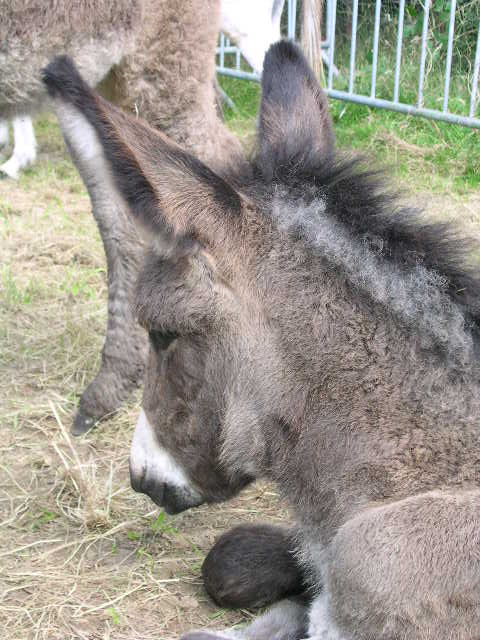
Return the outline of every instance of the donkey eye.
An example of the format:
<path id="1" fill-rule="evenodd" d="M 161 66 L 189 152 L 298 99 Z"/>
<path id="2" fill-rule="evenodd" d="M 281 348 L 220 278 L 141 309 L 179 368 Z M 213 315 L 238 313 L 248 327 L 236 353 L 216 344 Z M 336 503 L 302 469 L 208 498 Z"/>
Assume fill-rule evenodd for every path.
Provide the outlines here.
<path id="1" fill-rule="evenodd" d="M 164 332 L 153 330 L 149 331 L 149 337 L 152 344 L 156 351 L 166 350 L 173 341 L 179 337 L 179 334 L 172 332 Z"/>

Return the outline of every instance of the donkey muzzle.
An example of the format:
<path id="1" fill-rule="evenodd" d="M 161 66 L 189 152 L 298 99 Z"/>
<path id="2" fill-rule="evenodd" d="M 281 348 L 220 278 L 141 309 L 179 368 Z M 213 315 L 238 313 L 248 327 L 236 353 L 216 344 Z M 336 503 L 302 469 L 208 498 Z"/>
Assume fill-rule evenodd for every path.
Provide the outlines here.
<path id="1" fill-rule="evenodd" d="M 173 515 L 200 505 L 205 501 L 198 493 L 186 487 L 178 486 L 164 482 L 159 482 L 154 479 L 149 479 L 146 473 L 142 475 L 136 474 L 130 466 L 130 477 L 131 485 L 134 491 L 148 495 L 154 503 L 163 508 L 167 514 Z"/>
<path id="2" fill-rule="evenodd" d="M 171 515 L 199 505 L 205 502 L 205 498 L 195 489 L 191 485 L 188 476 L 175 460 L 171 453 L 161 447 L 143 409 L 139 417 L 132 442 L 129 462 L 131 486 L 137 492 L 144 493 L 150 497 L 154 503 L 163 508 Z"/>

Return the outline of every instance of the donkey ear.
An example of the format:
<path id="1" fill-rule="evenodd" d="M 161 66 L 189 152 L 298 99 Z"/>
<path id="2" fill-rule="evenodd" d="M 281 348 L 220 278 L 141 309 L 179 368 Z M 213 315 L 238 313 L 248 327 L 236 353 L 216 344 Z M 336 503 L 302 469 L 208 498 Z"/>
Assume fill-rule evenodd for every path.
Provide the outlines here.
<path id="1" fill-rule="evenodd" d="M 69 148 L 88 170 L 94 180 L 109 180 L 128 204 L 133 215 L 144 227 L 167 238 L 173 234 L 192 235 L 199 241 L 213 242 L 216 229 L 222 229 L 241 211 L 241 198 L 233 188 L 198 160 L 142 121 L 121 111 L 99 96 L 86 84 L 69 58 L 63 55 L 55 59 L 43 70 L 43 79 L 49 93 L 54 99 L 57 115 Z"/>
<path id="2" fill-rule="evenodd" d="M 265 56 L 262 80 L 262 94 L 259 123 L 259 150 L 258 165 L 265 179 L 270 182 L 275 176 L 280 177 L 309 171 L 332 159 L 334 150 L 334 140 L 332 122 L 328 111 L 327 96 L 318 83 L 299 47 L 288 41 L 280 41 L 272 46 Z"/>

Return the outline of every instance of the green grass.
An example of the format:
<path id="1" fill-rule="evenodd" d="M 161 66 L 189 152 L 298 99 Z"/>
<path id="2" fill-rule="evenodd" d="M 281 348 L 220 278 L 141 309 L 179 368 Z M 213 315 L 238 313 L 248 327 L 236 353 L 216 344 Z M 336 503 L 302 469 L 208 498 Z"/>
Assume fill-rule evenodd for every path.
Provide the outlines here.
<path id="1" fill-rule="evenodd" d="M 256 82 L 237 79 L 219 75 L 218 80 L 221 87 L 231 99 L 235 105 L 236 110 L 234 111 L 228 108 L 224 108 L 224 113 L 225 121 L 235 134 L 241 137 L 249 136 L 253 134 L 255 129 L 255 123 L 260 102 L 260 85 Z"/>
<path id="2" fill-rule="evenodd" d="M 15 309 L 25 305 L 30 305 L 35 299 L 41 295 L 41 284 L 33 277 L 29 277 L 28 281 L 24 284 L 19 284 L 12 273 L 10 264 L 6 263 L 2 267 L 0 271 L 0 299 L 6 308 Z"/>
<path id="3" fill-rule="evenodd" d="M 343 149 L 350 148 L 364 152 L 374 158 L 376 163 L 387 167 L 393 174 L 414 184 L 418 187 L 433 190 L 452 190 L 458 193 L 466 193 L 477 188 L 480 183 L 480 131 L 445 123 L 408 116 L 385 110 L 377 110 L 364 106 L 331 101 L 331 109 L 338 146 Z"/>

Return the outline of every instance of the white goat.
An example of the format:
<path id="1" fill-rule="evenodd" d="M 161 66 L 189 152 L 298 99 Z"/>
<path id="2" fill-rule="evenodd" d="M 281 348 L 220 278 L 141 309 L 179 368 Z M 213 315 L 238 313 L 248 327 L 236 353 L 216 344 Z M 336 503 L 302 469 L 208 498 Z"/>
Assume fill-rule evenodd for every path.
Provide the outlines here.
<path id="1" fill-rule="evenodd" d="M 257 73 L 262 74 L 264 56 L 270 45 L 281 38 L 280 24 L 284 0 L 221 0 L 221 30 L 231 38 L 238 46 L 242 54 L 250 65 Z"/>

